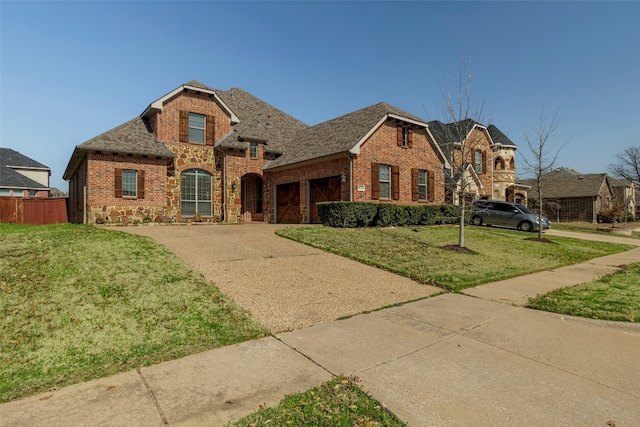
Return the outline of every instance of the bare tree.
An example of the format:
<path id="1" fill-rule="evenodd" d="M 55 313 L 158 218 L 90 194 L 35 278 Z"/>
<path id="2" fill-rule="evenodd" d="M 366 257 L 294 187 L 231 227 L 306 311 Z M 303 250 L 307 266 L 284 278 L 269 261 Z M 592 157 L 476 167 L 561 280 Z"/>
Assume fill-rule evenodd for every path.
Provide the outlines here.
<path id="1" fill-rule="evenodd" d="M 538 228 L 538 238 L 542 239 L 542 221 L 544 201 L 542 182 L 544 175 L 550 172 L 554 169 L 558 158 L 561 151 L 568 142 L 568 139 L 558 145 L 556 141 L 556 136 L 559 124 L 559 120 L 558 116 L 560 108 L 558 108 L 550 119 L 545 114 L 545 107 L 544 103 L 539 114 L 537 126 L 525 132 L 524 136 L 532 156 L 531 159 L 525 156 L 523 159 L 525 173 L 529 173 L 533 175 L 535 180 L 535 188 L 538 196 L 537 205 L 540 224 Z"/>
<path id="2" fill-rule="evenodd" d="M 614 176 L 632 181 L 637 185 L 640 186 L 640 145 L 638 146 L 632 146 L 628 147 L 621 153 L 615 155 L 616 162 L 609 165 L 608 169 Z"/>
<path id="3" fill-rule="evenodd" d="M 469 169 L 476 147 L 480 141 L 473 138 L 471 132 L 481 119 L 484 102 L 478 106 L 473 102 L 472 83 L 472 76 L 469 63 L 460 60 L 460 69 L 458 74 L 455 78 L 455 85 L 453 92 L 449 89 L 446 79 L 443 79 L 443 94 L 446 104 L 442 111 L 442 115 L 447 123 L 440 132 L 440 136 L 443 148 L 448 155 L 451 168 L 451 186 L 450 191 L 459 198 L 459 238 L 458 247 L 465 248 L 464 234 L 466 217 L 465 216 L 465 193 L 469 188 L 473 179 Z"/>

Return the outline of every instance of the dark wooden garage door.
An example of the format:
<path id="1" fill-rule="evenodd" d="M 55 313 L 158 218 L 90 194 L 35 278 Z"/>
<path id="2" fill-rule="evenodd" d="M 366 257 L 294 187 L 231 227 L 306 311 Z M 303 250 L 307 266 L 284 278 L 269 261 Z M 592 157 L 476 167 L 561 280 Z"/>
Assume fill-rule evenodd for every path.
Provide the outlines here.
<path id="1" fill-rule="evenodd" d="M 278 185 L 276 190 L 277 198 L 277 223 L 284 223 L 295 224 L 300 223 L 300 182 L 291 183 Z"/>
<path id="2" fill-rule="evenodd" d="M 310 223 L 321 223 L 316 203 L 326 201 L 341 201 L 341 179 L 339 175 L 334 177 L 324 178 L 312 180 L 310 182 Z"/>

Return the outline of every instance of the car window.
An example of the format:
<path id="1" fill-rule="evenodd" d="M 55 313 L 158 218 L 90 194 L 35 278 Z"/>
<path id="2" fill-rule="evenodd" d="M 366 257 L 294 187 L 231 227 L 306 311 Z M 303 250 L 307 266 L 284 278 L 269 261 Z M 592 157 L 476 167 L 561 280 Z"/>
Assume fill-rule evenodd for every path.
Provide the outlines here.
<path id="1" fill-rule="evenodd" d="M 528 214 L 532 214 L 532 213 L 528 208 L 523 205 L 518 204 L 516 205 L 523 213 Z"/>

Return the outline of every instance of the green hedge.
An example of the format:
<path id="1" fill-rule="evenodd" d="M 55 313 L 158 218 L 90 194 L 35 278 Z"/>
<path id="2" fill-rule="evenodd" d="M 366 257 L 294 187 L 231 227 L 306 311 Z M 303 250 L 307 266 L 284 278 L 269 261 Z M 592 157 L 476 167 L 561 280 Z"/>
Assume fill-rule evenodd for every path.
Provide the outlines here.
<path id="1" fill-rule="evenodd" d="M 457 223 L 459 216 L 459 207 L 451 205 L 405 205 L 363 202 L 319 202 L 317 206 L 319 215 L 323 225 L 333 227 L 351 228 L 360 227 L 381 227 L 396 226 L 429 225 L 448 223 Z M 468 221 L 468 211 L 466 216 Z"/>

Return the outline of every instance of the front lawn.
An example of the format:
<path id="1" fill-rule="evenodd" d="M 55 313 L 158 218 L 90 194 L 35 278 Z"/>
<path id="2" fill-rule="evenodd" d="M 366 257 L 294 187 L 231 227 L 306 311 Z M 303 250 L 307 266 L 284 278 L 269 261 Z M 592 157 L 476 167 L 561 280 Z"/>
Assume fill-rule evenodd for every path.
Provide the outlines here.
<path id="1" fill-rule="evenodd" d="M 0 224 L 0 403 L 79 382 L 97 378 L 263 336 L 267 331 L 213 285 L 191 269 L 162 246 L 150 239 L 116 231 L 76 225 L 30 226 Z"/>
<path id="2" fill-rule="evenodd" d="M 531 308 L 565 314 L 596 319 L 635 322 L 640 322 L 640 262 L 626 267 L 620 271 L 607 275 L 596 281 L 571 287 L 558 289 L 547 294 L 531 299 L 527 306 Z"/>
<path id="3" fill-rule="evenodd" d="M 291 227 L 278 230 L 279 235 L 334 253 L 411 278 L 422 283 L 435 285 L 451 291 L 455 291 L 485 283 L 501 280 L 526 274 L 581 262 L 594 258 L 631 249 L 632 246 L 546 236 L 553 243 L 543 243 L 526 239 L 537 236 L 535 234 L 495 228 L 479 227 L 467 227 L 465 234 L 466 246 L 477 254 L 460 253 L 443 248 L 458 243 L 458 226 L 434 226 L 429 227 L 340 229 L 325 227 Z"/>

